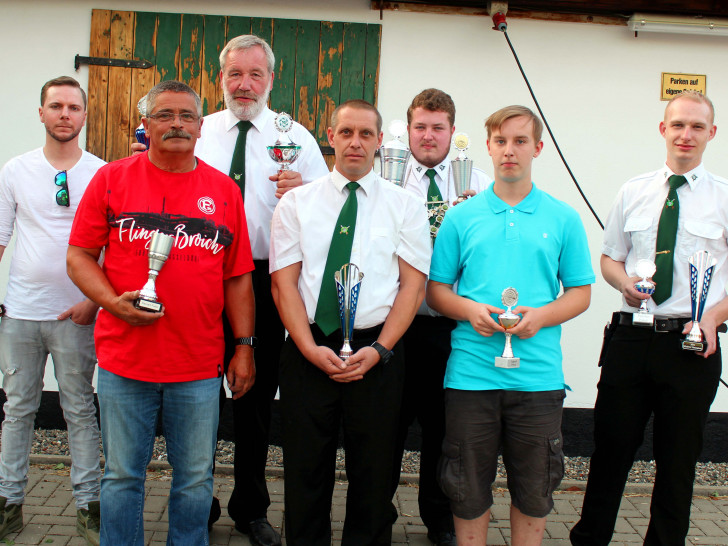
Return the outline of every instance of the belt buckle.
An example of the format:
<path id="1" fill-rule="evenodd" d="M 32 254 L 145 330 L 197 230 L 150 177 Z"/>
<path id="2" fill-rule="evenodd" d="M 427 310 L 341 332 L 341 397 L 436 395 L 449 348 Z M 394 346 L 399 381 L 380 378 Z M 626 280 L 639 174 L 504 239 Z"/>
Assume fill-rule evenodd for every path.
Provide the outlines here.
<path id="1" fill-rule="evenodd" d="M 671 319 L 662 319 L 656 318 L 654 324 L 654 331 L 658 333 L 666 333 L 671 331 L 669 328 L 669 323 Z"/>

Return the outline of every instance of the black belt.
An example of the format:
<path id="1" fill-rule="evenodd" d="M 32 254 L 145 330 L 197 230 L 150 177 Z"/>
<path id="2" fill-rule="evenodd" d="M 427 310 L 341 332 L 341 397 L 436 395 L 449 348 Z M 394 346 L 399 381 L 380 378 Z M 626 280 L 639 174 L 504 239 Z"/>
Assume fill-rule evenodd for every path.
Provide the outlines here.
<path id="1" fill-rule="evenodd" d="M 692 318 L 664 318 L 654 317 L 654 324 L 651 326 L 646 327 L 652 329 L 656 332 L 682 332 L 686 323 L 690 322 Z M 633 313 L 621 312 L 619 314 L 619 324 L 622 326 L 633 326 L 639 328 L 645 328 L 645 326 L 635 325 L 633 323 Z"/>

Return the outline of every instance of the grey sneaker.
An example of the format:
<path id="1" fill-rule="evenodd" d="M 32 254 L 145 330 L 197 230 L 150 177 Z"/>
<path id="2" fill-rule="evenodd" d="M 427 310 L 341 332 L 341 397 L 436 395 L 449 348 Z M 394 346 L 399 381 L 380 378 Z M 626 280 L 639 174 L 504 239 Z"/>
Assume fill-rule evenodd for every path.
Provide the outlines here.
<path id="1" fill-rule="evenodd" d="M 18 531 L 23 527 L 22 505 L 7 505 L 7 499 L 4 497 L 0 497 L 0 540 L 12 532 Z"/>
<path id="2" fill-rule="evenodd" d="M 88 503 L 88 509 L 77 509 L 77 522 L 76 526 L 80 536 L 85 539 L 87 546 L 99 546 L 100 540 L 99 536 L 100 530 L 100 505 L 99 501 L 93 501 Z"/>

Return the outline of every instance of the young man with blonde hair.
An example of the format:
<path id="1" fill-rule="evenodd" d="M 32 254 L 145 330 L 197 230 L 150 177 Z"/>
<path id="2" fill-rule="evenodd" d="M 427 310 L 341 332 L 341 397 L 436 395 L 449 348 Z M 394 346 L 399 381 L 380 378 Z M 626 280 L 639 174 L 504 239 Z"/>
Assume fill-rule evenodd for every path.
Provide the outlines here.
<path id="1" fill-rule="evenodd" d="M 620 188 L 605 227 L 600 269 L 605 280 L 623 295 L 621 311 L 613 314 L 610 327 L 606 331 L 600 360 L 601 372 L 594 412 L 594 451 L 580 520 L 571 532 L 572 545 L 608 545 L 613 534 L 622 494 L 636 451 L 642 443 L 647 420 L 653 415 L 654 454 L 657 468 L 645 544 L 684 544 L 688 531 L 695 467 L 702 448 L 704 425 L 717 388 L 721 370 L 721 354 L 716 330 L 728 317 L 728 299 L 725 291 L 728 284 L 728 208 L 728 181 L 707 172 L 702 161 L 705 148 L 716 132 L 712 102 L 699 92 L 686 92 L 670 100 L 658 128 L 666 143 L 667 159 L 663 167 L 630 180 Z M 702 353 L 682 349 L 681 341 L 691 327 L 691 277 L 688 259 L 697 251 L 708 250 L 717 261 L 700 326 L 708 346 Z M 638 259 L 655 261 L 655 292 L 652 296 L 636 291 Z M 655 320 L 651 325 L 632 320 L 644 299 Z"/>
<path id="2" fill-rule="evenodd" d="M 547 515 L 553 507 L 552 493 L 559 483 L 563 472 L 561 417 L 565 391 L 560 343 L 561 324 L 587 309 L 594 280 L 584 228 L 576 211 L 536 187 L 531 178 L 532 162 L 542 151 L 540 120 L 526 107 L 508 106 L 487 119 L 488 151 L 493 161 L 495 181 L 490 188 L 448 211 L 436 240 L 427 292 L 427 303 L 437 311 L 457 321 L 445 377 L 446 429 L 439 481 L 452 506 L 458 545 L 485 545 L 493 500 L 491 487 L 496 475 L 498 449 L 502 445 L 511 496 L 511 542 L 527 546 L 541 544 Z M 522 317 L 511 329 L 513 352 L 519 360 L 501 358 L 505 343 L 505 330 L 496 317 L 503 312 L 501 296 L 506 288 L 516 288 L 519 303 L 512 311 Z"/>

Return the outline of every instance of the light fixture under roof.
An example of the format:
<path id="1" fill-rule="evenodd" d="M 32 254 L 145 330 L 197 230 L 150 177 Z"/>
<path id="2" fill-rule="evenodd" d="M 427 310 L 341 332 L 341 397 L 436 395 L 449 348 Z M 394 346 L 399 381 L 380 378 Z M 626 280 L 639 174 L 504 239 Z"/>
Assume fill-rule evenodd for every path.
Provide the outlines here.
<path id="1" fill-rule="evenodd" d="M 707 17 L 694 17 L 676 16 L 652 14 L 643 14 L 635 13 L 628 20 L 628 27 L 636 33 L 641 32 L 676 33 L 684 34 L 728 36 L 728 19 L 723 19 Z"/>

